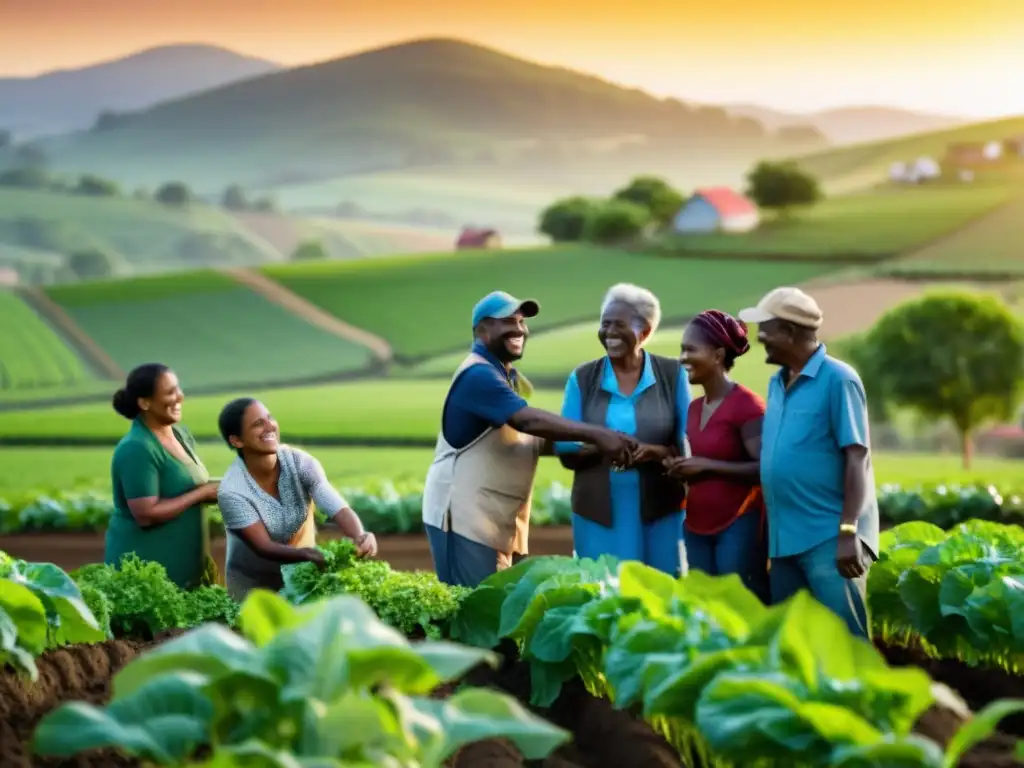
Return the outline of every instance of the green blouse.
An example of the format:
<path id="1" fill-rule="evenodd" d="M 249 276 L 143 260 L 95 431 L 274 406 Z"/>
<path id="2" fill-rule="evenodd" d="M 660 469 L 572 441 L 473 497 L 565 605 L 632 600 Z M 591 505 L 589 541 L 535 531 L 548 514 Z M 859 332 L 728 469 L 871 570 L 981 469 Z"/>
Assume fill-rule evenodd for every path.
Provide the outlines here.
<path id="1" fill-rule="evenodd" d="M 201 505 L 191 506 L 172 521 L 144 528 L 138 524 L 128 508 L 127 500 L 146 497 L 175 498 L 209 481 L 209 474 L 197 455 L 195 440 L 186 428 L 179 426 L 172 428 L 175 435 L 192 461 L 182 461 L 167 451 L 141 418 L 137 418 L 114 450 L 111 471 L 115 509 L 106 532 L 105 549 L 105 563 L 117 565 L 125 554 L 133 553 L 143 560 L 159 562 L 165 567 L 171 580 L 181 588 L 194 588 L 200 585 L 209 552 L 209 534 L 205 513 Z"/>

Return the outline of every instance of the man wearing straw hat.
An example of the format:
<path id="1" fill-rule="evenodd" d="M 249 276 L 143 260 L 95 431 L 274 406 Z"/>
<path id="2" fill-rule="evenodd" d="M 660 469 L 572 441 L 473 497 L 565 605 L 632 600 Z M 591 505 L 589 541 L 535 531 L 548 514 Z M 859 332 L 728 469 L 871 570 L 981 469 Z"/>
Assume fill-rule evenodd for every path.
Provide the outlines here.
<path id="1" fill-rule="evenodd" d="M 852 367 L 830 356 L 816 335 L 824 320 L 816 300 L 795 287 L 780 287 L 765 295 L 757 306 L 739 312 L 740 320 L 758 325 L 758 339 L 766 351 L 766 362 L 781 367 L 770 381 L 762 432 L 761 477 L 768 515 L 771 598 L 775 604 L 806 588 L 815 598 L 843 619 L 853 634 L 870 639 L 866 602 L 867 572 L 878 551 L 879 517 L 871 459 L 866 395 L 860 377 Z"/>

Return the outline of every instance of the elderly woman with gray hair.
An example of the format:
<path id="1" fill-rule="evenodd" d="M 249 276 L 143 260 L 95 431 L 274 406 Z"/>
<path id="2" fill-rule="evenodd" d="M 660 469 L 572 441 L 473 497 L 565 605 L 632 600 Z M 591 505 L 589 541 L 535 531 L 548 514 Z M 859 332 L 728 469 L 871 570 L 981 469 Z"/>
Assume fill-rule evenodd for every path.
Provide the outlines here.
<path id="1" fill-rule="evenodd" d="M 598 338 L 607 354 L 577 367 L 566 384 L 562 417 L 602 426 L 636 437 L 640 445 L 626 466 L 612 467 L 598 455 L 575 443 L 557 443 L 555 448 L 565 466 L 575 471 L 571 497 L 574 549 L 578 557 L 596 558 L 604 554 L 641 562 L 673 575 L 681 570 L 682 504 L 686 489 L 665 474 L 662 460 L 685 453 L 687 413 L 691 395 L 688 377 L 682 374 L 678 359 L 651 354 L 642 348 L 657 329 L 661 316 L 659 300 L 648 290 L 625 282 L 611 287 L 602 304 Z"/>

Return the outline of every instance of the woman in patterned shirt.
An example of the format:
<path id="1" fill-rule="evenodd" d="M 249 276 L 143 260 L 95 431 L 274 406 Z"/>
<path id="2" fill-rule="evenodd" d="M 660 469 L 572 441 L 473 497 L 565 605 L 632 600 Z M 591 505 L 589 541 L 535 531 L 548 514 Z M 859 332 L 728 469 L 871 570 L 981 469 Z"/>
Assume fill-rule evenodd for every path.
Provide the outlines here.
<path id="1" fill-rule="evenodd" d="M 278 425 L 264 405 L 253 398 L 241 398 L 228 403 L 219 416 L 219 426 L 222 437 L 239 454 L 221 480 L 217 496 L 227 534 L 226 582 L 229 594 L 241 601 L 251 589 L 262 588 L 277 591 L 283 587 L 280 565 L 298 562 L 324 563 L 322 554 L 315 546 L 314 505 L 332 518 L 344 534 L 354 541 L 361 556 L 375 556 L 378 550 L 375 537 L 363 529 L 362 523 L 344 499 L 328 482 L 320 463 L 306 452 L 281 444 Z"/>

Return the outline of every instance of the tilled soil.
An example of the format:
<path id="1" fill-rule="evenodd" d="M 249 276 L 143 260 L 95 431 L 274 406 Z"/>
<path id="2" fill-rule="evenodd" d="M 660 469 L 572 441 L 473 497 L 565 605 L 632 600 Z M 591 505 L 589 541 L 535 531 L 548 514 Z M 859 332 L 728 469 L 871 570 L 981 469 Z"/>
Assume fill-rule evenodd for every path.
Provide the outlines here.
<path id="1" fill-rule="evenodd" d="M 454 756 L 450 764 L 455 768 L 517 768 L 522 765 L 544 768 L 682 768 L 682 764 L 674 749 L 646 723 L 627 712 L 614 709 L 609 701 L 589 695 L 580 681 L 572 681 L 564 686 L 561 694 L 550 709 L 535 710 L 538 715 L 573 733 L 573 741 L 543 761 L 526 761 L 513 745 L 502 740 L 491 740 L 467 746 Z M 506 642 L 497 649 L 505 660 L 497 670 L 481 666 L 468 674 L 464 682 L 474 686 L 494 688 L 506 692 L 522 702 L 529 701 L 531 689 L 529 664 L 518 659 L 514 644 Z"/>
<path id="2" fill-rule="evenodd" d="M 973 667 L 954 659 L 935 659 L 928 656 L 920 649 L 889 645 L 876 640 L 875 644 L 892 666 L 915 666 L 924 670 L 935 680 L 958 692 L 972 711 L 978 711 L 992 701 L 1007 698 L 1024 698 L 1024 677 L 994 667 Z M 1000 722 L 999 728 L 1002 733 L 1024 738 L 1024 715 L 1018 714 L 1006 718 Z"/>
<path id="3" fill-rule="evenodd" d="M 73 700 L 101 703 L 109 699 L 111 679 L 119 669 L 151 644 L 127 640 L 114 640 L 88 646 L 71 646 L 51 651 L 36 660 L 40 676 L 34 684 L 8 671 L 0 672 L 0 768 L 125 768 L 143 765 L 141 761 L 121 755 L 111 750 L 98 751 L 69 758 L 47 758 L 33 757 L 31 747 L 32 734 L 40 719 L 63 702 Z"/>
<path id="4" fill-rule="evenodd" d="M 106 750 L 65 759 L 32 757 L 31 737 L 40 719 L 62 702 L 76 700 L 100 704 L 109 698 L 112 678 L 121 667 L 156 642 L 114 640 L 91 646 L 72 646 L 51 651 L 38 659 L 39 679 L 31 684 L 8 670 L 0 673 L 0 768 L 128 768 L 142 765 L 141 761 Z M 671 746 L 647 724 L 626 711 L 615 710 L 608 701 L 591 696 L 579 681 L 565 685 L 561 694 L 552 707 L 536 713 L 572 733 L 574 740 L 543 761 L 527 761 L 509 741 L 491 740 L 466 746 L 448 762 L 456 768 L 684 768 Z M 891 664 L 921 666 L 936 680 L 959 692 L 971 709 L 976 711 L 997 698 L 1018 698 L 1024 696 L 1024 679 L 999 670 L 970 667 L 954 660 L 934 660 L 913 649 L 891 647 L 878 645 Z M 519 661 L 514 644 L 505 643 L 498 649 L 505 660 L 499 668 L 479 667 L 468 674 L 463 683 L 501 690 L 526 703 L 531 691 L 529 664 Z M 964 768 L 1007 768 L 1024 765 L 1013 757 L 1017 737 L 1024 736 L 1024 718 L 1018 716 L 1002 721 L 1000 732 L 973 749 L 959 764 Z M 924 716 L 914 730 L 945 745 L 964 721 L 956 712 L 935 707 Z M 458 686 L 448 684 L 434 693 L 441 698 L 451 694 Z"/>

